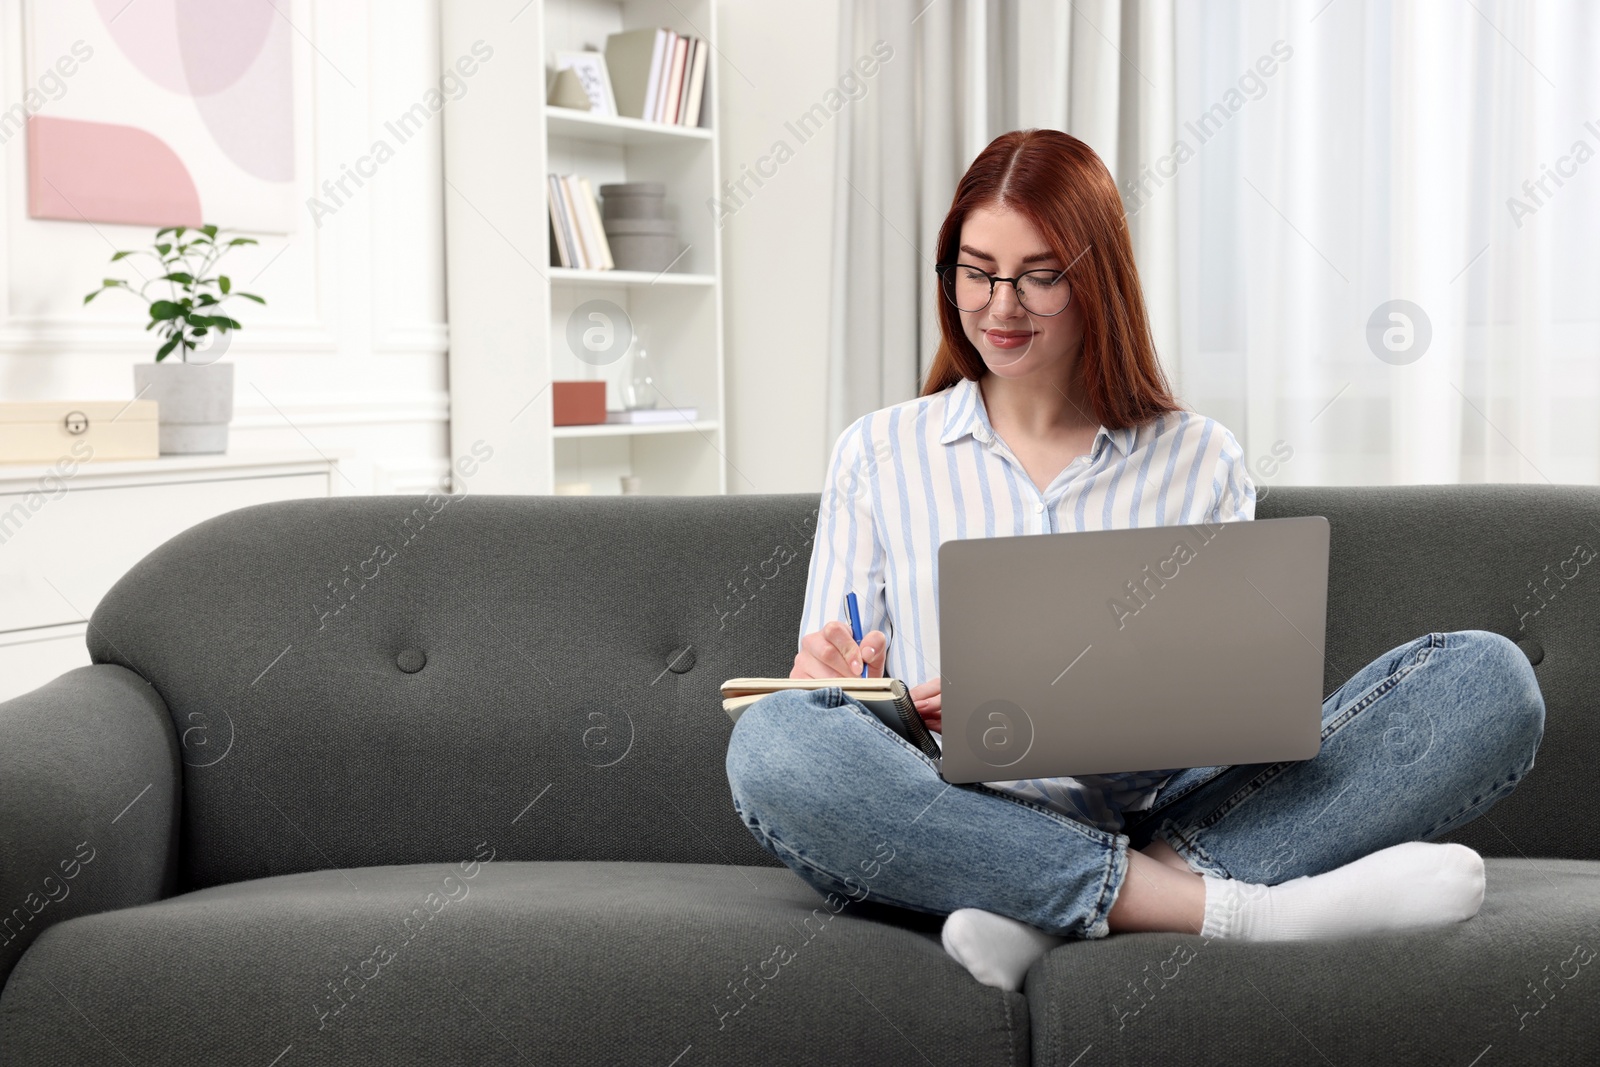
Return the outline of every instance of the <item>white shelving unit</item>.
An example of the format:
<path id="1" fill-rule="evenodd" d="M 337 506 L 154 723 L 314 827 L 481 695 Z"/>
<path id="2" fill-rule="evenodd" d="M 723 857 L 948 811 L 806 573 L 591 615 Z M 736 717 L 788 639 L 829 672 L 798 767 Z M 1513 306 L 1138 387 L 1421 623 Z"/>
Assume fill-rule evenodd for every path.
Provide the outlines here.
<path id="1" fill-rule="evenodd" d="M 593 494 L 619 494 L 621 475 L 638 476 L 644 495 L 724 494 L 726 490 L 721 248 L 713 205 L 719 187 L 715 0 L 536 0 L 515 17 L 475 0 L 442 0 L 442 63 L 450 68 L 480 40 L 495 50 L 472 80 L 469 92 L 445 108 L 444 143 L 452 453 L 463 456 L 480 439 L 495 446 L 495 461 L 472 480 L 473 492 L 552 493 L 558 483 L 587 482 Z M 711 41 L 700 127 L 683 127 L 554 107 L 545 102 L 557 52 L 603 48 L 610 33 L 657 26 Z M 614 182 L 652 180 L 666 184 L 665 215 L 678 223 L 679 257 L 664 273 L 562 269 L 550 242 L 546 173 L 585 174 L 595 189 Z M 552 381 L 605 380 L 608 410 L 621 410 L 626 360 L 598 366 L 579 358 L 568 341 L 568 324 L 577 308 L 599 299 L 625 312 L 655 366 L 658 407 L 695 407 L 696 420 L 640 425 L 553 426 Z"/>

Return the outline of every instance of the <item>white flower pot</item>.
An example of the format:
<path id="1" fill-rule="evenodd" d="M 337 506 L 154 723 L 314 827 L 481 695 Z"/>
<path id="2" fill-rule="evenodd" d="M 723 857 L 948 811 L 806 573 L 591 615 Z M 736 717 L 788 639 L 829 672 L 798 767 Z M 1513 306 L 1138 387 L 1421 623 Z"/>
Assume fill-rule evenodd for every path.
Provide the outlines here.
<path id="1" fill-rule="evenodd" d="M 221 453 L 226 451 L 234 397 L 233 365 L 229 363 L 187 364 L 177 357 L 161 361 L 133 365 L 136 393 L 140 399 L 155 399 L 159 406 L 159 450 L 163 454 Z"/>

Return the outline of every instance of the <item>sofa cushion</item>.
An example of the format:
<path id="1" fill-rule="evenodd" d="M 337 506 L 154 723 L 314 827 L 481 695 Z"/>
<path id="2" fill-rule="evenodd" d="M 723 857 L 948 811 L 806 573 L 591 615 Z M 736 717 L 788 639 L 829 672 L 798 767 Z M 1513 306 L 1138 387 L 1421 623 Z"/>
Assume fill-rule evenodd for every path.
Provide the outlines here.
<path id="1" fill-rule="evenodd" d="M 1486 859 L 1486 894 L 1478 915 L 1463 923 L 1428 931 L 1324 941 L 1247 943 L 1171 933 L 1131 933 L 1060 946 L 1036 963 L 1025 979 L 1039 1067 L 1084 1063 L 1149 1064 L 1169 1062 L 1180 1047 L 1184 1062 L 1265 1064 L 1423 1064 L 1593 1063 L 1600 1047 L 1600 1018 L 1592 1009 L 1600 982 L 1600 941 L 1595 932 L 1600 906 L 1600 862 L 1576 860 Z"/>
<path id="2" fill-rule="evenodd" d="M 0 999 L 7 1062 L 61 1066 L 116 1063 L 257 1064 L 437 1063 L 752 1064 L 797 1056 L 805 1062 L 1028 1064 L 1028 1030 L 1025 998 L 980 985 L 944 953 L 931 924 L 860 917 L 854 903 L 828 902 L 786 869 L 696 864 L 495 861 L 332 870 L 275 877 L 196 891 L 153 904 L 78 918 L 49 929 L 24 956 Z"/>

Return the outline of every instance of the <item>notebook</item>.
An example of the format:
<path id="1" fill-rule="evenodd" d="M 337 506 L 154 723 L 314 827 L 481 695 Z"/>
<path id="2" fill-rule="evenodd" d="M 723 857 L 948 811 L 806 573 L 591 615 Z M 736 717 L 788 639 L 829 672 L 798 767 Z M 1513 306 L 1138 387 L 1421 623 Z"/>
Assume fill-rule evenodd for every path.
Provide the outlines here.
<path id="1" fill-rule="evenodd" d="M 932 759 L 940 759 L 940 746 L 918 713 L 908 688 L 902 680 L 894 678 L 835 677 L 831 678 L 735 678 L 724 682 L 720 688 L 725 711 L 735 723 L 748 707 L 766 695 L 783 690 L 811 690 L 838 686 L 844 695 L 859 701 L 890 729 Z"/>

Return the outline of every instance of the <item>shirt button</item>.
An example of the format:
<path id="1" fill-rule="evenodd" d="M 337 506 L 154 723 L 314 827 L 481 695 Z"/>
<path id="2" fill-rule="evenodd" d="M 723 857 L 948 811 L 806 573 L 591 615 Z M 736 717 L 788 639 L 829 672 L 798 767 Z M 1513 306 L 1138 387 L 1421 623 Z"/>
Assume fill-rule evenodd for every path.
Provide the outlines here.
<path id="1" fill-rule="evenodd" d="M 1045 504 L 1041 502 L 1036 505 L 1036 512 L 1041 513 L 1045 512 Z"/>

